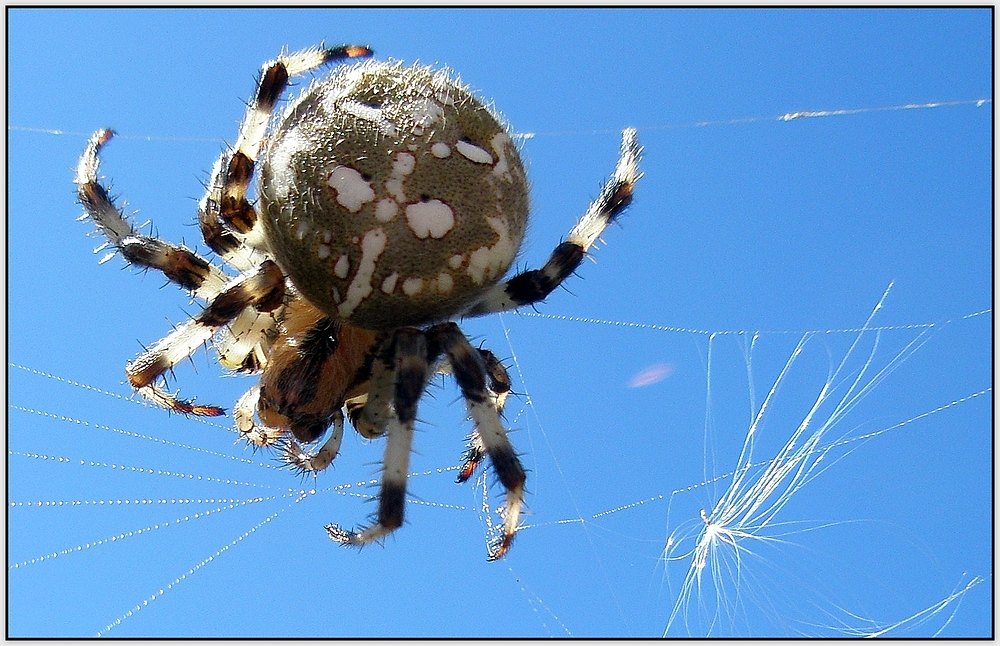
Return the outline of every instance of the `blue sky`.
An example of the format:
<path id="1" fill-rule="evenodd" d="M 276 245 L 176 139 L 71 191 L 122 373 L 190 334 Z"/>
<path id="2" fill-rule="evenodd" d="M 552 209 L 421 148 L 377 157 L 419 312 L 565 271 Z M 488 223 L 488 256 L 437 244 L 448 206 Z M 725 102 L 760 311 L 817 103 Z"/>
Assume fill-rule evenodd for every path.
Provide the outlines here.
<path id="1" fill-rule="evenodd" d="M 21 636 L 481 636 L 840 635 L 881 631 L 897 636 L 985 636 L 992 631 L 992 71 L 991 10 L 240 10 L 8 10 L 8 635 Z M 529 472 L 529 515 L 508 559 L 486 563 L 482 484 L 453 484 L 468 425 L 454 384 L 439 382 L 421 404 L 406 526 L 382 547 L 351 551 L 330 544 L 322 525 L 362 522 L 375 506 L 366 499 L 383 449 L 349 433 L 335 466 L 312 483 L 275 468 L 271 456 L 237 447 L 226 420 L 210 425 L 141 406 L 122 382 L 124 362 L 199 308 L 159 276 L 123 269 L 118 257 L 99 267 L 74 200 L 72 170 L 90 132 L 109 125 L 120 134 L 106 149 L 102 170 L 140 223 L 150 218 L 159 236 L 204 250 L 193 223 L 202 183 L 224 140 L 232 141 L 259 66 L 286 45 L 295 50 L 321 41 L 370 44 L 378 56 L 450 66 L 501 110 L 517 132 L 535 134 L 522 147 L 532 185 L 532 219 L 519 264 L 537 267 L 576 220 L 614 165 L 621 128 L 636 126 L 646 153 L 634 207 L 573 281 L 530 316 L 513 314 L 464 323 L 466 332 L 507 360 L 520 396 L 508 405 L 507 420 Z M 711 526 L 702 521 L 735 482 L 759 482 L 825 385 L 833 389 L 794 448 L 816 441 L 762 506 L 774 515 L 717 524 L 699 587 L 684 590 L 694 548 Z M 228 377 L 204 351 L 177 369 L 176 386 L 203 401 L 230 407 L 253 379 Z M 767 397 L 804 331 L 814 333 Z M 751 445 L 744 443 L 757 410 L 767 401 Z M 751 504 L 744 487 L 727 510 Z M 858 332 L 892 284 L 868 331 Z M 920 614 L 967 587 L 937 612 Z"/>

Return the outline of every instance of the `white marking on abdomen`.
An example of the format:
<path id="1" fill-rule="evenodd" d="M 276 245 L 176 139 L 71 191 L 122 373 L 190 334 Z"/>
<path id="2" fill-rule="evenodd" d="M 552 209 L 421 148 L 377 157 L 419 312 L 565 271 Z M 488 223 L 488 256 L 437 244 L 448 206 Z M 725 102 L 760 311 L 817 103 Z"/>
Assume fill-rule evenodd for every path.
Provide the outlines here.
<path id="1" fill-rule="evenodd" d="M 498 157 L 498 160 L 492 172 L 495 176 L 502 177 L 509 180 L 509 163 L 506 156 L 506 147 L 511 141 L 508 135 L 503 132 L 499 132 L 491 139 L 491 144 Z"/>
<path id="2" fill-rule="evenodd" d="M 473 162 L 483 164 L 493 164 L 493 159 L 489 152 L 467 141 L 459 140 L 454 146 L 460 154 Z"/>
<path id="3" fill-rule="evenodd" d="M 376 125 L 383 135 L 394 137 L 398 132 L 394 124 L 385 117 L 383 110 L 369 106 L 353 100 L 346 100 L 338 102 L 337 107 L 344 112 L 348 113 L 360 120 L 369 122 Z"/>
<path id="4" fill-rule="evenodd" d="M 382 283 L 381 288 L 382 291 L 387 294 L 391 294 L 394 290 L 399 277 L 398 272 L 394 272 L 385 278 Z"/>
<path id="5" fill-rule="evenodd" d="M 398 205 L 396 201 L 390 198 L 384 198 L 377 203 L 375 207 L 375 217 L 377 221 L 385 223 L 391 221 L 396 215 L 398 211 Z"/>
<path id="6" fill-rule="evenodd" d="M 423 279 L 419 277 L 411 277 L 404 280 L 402 287 L 403 292 L 408 296 L 414 296 L 422 290 L 423 286 Z"/>
<path id="7" fill-rule="evenodd" d="M 338 312 L 342 318 L 348 318 L 363 300 L 369 296 L 373 290 L 372 281 L 376 268 L 378 259 L 385 249 L 387 242 L 387 236 L 383 229 L 377 228 L 367 232 L 361 241 L 362 255 L 353 279 L 348 289 L 344 301 L 338 306 Z"/>
<path id="8" fill-rule="evenodd" d="M 450 293 L 453 288 L 453 279 L 450 273 L 443 272 L 438 275 L 436 283 L 438 292 L 444 294 Z"/>
<path id="9" fill-rule="evenodd" d="M 413 172 L 416 164 L 416 159 L 413 154 L 401 152 L 397 154 L 392 167 L 390 178 L 386 181 L 385 186 L 388 193 L 398 202 L 406 202 L 406 197 L 403 188 L 404 178 Z"/>
<path id="10" fill-rule="evenodd" d="M 482 285 L 486 280 L 491 280 L 509 265 L 516 252 L 515 242 L 511 239 L 508 222 L 498 217 L 487 217 L 486 220 L 498 235 L 498 241 L 492 246 L 483 246 L 470 253 L 468 266 L 466 270 L 471 279 L 478 285 Z"/>
<path id="11" fill-rule="evenodd" d="M 330 173 L 328 177 L 328 184 L 335 190 L 337 202 L 353 213 L 360 211 L 364 204 L 373 200 L 375 195 L 374 191 L 370 185 L 357 170 L 344 166 L 337 166 Z"/>
<path id="12" fill-rule="evenodd" d="M 349 257 L 345 254 L 339 257 L 334 267 L 334 273 L 337 277 L 342 279 L 346 278 L 349 272 Z"/>
<path id="13" fill-rule="evenodd" d="M 278 145 L 270 149 L 269 153 L 271 169 L 283 169 L 275 173 L 275 180 L 273 184 L 276 188 L 276 199 L 281 200 L 287 199 L 290 190 L 295 184 L 296 177 L 293 168 L 293 157 L 311 148 L 312 144 L 309 139 L 295 130 L 290 130 L 284 136 Z"/>
<path id="14" fill-rule="evenodd" d="M 414 132 L 419 135 L 425 128 L 432 125 L 439 120 L 443 120 L 444 114 L 444 110 L 440 103 L 431 98 L 427 98 L 415 103 L 411 115 L 414 120 Z"/>
<path id="15" fill-rule="evenodd" d="M 423 239 L 430 237 L 440 239 L 450 231 L 455 225 L 455 219 L 454 214 L 450 206 L 439 200 L 433 199 L 428 201 L 411 204 L 406 207 L 406 216 L 408 225 L 418 238 Z"/>

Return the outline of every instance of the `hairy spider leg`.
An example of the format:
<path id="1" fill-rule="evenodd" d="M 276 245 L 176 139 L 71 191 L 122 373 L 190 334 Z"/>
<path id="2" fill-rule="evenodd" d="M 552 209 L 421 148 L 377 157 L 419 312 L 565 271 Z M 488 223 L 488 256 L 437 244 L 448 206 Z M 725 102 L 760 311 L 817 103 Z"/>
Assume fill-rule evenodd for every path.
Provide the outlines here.
<path id="1" fill-rule="evenodd" d="M 371 367 L 370 380 L 364 395 L 348 403 L 347 408 L 349 420 L 360 435 L 368 439 L 373 439 L 381 436 L 387 431 L 388 425 L 394 414 L 392 407 L 395 397 L 395 385 L 396 377 L 395 366 L 392 361 L 374 361 Z M 389 338 L 385 343 L 391 343 L 391 338 Z"/>
<path id="2" fill-rule="evenodd" d="M 332 539 L 342 544 L 361 546 L 380 540 L 402 525 L 405 508 L 406 487 L 417 406 L 431 375 L 427 336 L 417 328 L 398 328 L 385 345 L 380 360 L 395 375 L 394 398 L 395 414 L 388 420 L 378 509 L 375 524 L 350 532 L 332 523 L 325 528 Z"/>
<path id="3" fill-rule="evenodd" d="M 245 271 L 257 264 L 251 250 L 245 247 L 242 237 L 251 233 L 257 221 L 257 214 L 245 196 L 274 108 L 292 78 L 332 62 L 368 56 L 372 53 L 368 46 L 346 45 L 331 48 L 317 47 L 309 48 L 290 54 L 283 54 L 262 66 L 254 98 L 249 104 L 241 124 L 236 142 L 232 148 L 223 152 L 214 165 L 206 192 L 199 206 L 199 222 L 203 237 L 210 248 L 240 270 Z"/>
<path id="4" fill-rule="evenodd" d="M 504 283 L 495 286 L 465 312 L 464 316 L 477 316 L 510 310 L 542 301 L 571 274 L 577 269 L 590 248 L 600 237 L 607 226 L 621 215 L 631 202 L 635 184 L 641 177 L 639 166 L 642 150 L 638 142 L 635 129 L 623 130 L 620 156 L 615 171 L 603 186 L 598 198 L 593 201 L 584 215 L 570 231 L 566 240 L 558 245 L 543 268 L 519 273 Z"/>
<path id="5" fill-rule="evenodd" d="M 259 385 L 255 385 L 246 391 L 237 402 L 233 411 L 234 425 L 238 434 L 250 444 L 259 447 L 271 446 L 277 443 L 284 434 L 284 429 L 270 427 L 260 424 L 254 419 L 259 401 L 260 389 Z"/>
<path id="6" fill-rule="evenodd" d="M 500 416 L 495 397 L 491 395 L 487 383 L 487 365 L 481 352 L 474 349 L 456 323 L 448 322 L 432 326 L 427 332 L 432 356 L 439 352 L 446 355 L 476 428 L 476 434 L 491 462 L 496 476 L 506 491 L 503 532 L 498 542 L 490 547 L 488 558 L 492 561 L 500 558 L 508 551 L 517 531 L 524 494 L 525 471 L 508 438 Z"/>
<path id="7" fill-rule="evenodd" d="M 208 302 L 226 288 L 232 278 L 221 269 L 187 248 L 137 233 L 129 220 L 111 200 L 107 190 L 98 180 L 101 148 L 113 137 L 113 131 L 103 128 L 92 135 L 78 163 L 75 181 L 78 185 L 78 199 L 87 211 L 83 217 L 92 220 L 108 241 L 96 250 L 101 252 L 107 244 L 114 245 L 129 263 L 148 269 L 155 269 L 161 272 L 171 281 L 188 290 L 192 296 Z M 253 373 L 259 370 L 266 360 L 269 336 L 273 335 L 275 316 L 262 314 L 250 308 L 239 314 L 227 327 L 218 348 L 220 362 L 227 368 Z M 253 271 L 265 257 L 259 256 L 255 265 L 239 264 L 244 271 Z"/>
<path id="8" fill-rule="evenodd" d="M 77 166 L 75 182 L 78 186 L 78 199 L 87 211 L 82 218 L 90 218 L 108 241 L 96 250 L 100 251 L 109 243 L 117 248 L 128 262 L 144 268 L 155 269 L 161 272 L 171 281 L 188 290 L 195 296 L 207 300 L 217 295 L 230 280 L 229 276 L 197 254 L 181 246 L 170 244 L 152 237 L 138 234 L 129 220 L 112 201 L 106 188 L 98 180 L 101 148 L 115 135 L 111 129 L 100 129 L 91 136 Z"/>
<path id="9" fill-rule="evenodd" d="M 156 386 L 153 382 L 213 337 L 216 332 L 246 308 L 251 306 L 261 312 L 267 312 L 280 306 L 284 298 L 284 275 L 273 261 L 268 260 L 263 262 L 256 273 L 238 277 L 212 300 L 200 314 L 179 327 L 127 364 L 126 374 L 132 386 L 147 398 L 161 406 L 186 414 L 214 416 L 223 414 L 224 410 L 218 407 L 198 405 L 179 399 Z"/>
<path id="10" fill-rule="evenodd" d="M 487 387 L 487 394 L 498 414 L 502 415 L 506 400 L 511 391 L 511 380 L 507 369 L 491 351 L 483 348 L 477 349 L 483 360 L 488 378 Z M 457 483 L 464 483 L 474 474 L 486 453 L 486 449 L 477 427 L 468 437 L 466 450 L 462 458 L 462 464 L 457 479 Z"/>

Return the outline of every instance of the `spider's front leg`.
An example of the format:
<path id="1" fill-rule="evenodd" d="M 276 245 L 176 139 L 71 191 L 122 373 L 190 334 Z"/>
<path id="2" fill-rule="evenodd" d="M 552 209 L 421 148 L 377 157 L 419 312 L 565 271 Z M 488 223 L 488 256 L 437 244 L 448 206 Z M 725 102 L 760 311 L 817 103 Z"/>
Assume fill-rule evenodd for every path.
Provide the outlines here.
<path id="1" fill-rule="evenodd" d="M 199 206 L 199 224 L 203 237 L 210 248 L 240 270 L 245 271 L 256 263 L 256 257 L 244 244 L 244 237 L 253 233 L 257 222 L 257 215 L 247 198 L 247 191 L 272 113 L 291 79 L 330 63 L 350 59 L 370 56 L 372 52 L 367 46 L 345 45 L 331 48 L 316 47 L 281 55 L 262 66 L 253 100 L 249 103 L 233 148 L 222 153 L 214 165 L 206 193 Z"/>
<path id="2" fill-rule="evenodd" d="M 153 237 L 138 234 L 132 224 L 110 198 L 107 188 L 99 182 L 100 151 L 115 134 L 109 129 L 101 129 L 92 135 L 78 163 L 75 179 L 78 199 L 86 211 L 84 216 L 94 222 L 107 241 L 98 251 L 111 243 L 129 263 L 145 268 L 159 270 L 171 281 L 190 291 L 194 295 L 204 299 L 209 299 L 219 293 L 230 279 L 224 272 L 193 252 L 181 246 L 171 244 Z"/>
<path id="3" fill-rule="evenodd" d="M 371 526 L 355 531 L 348 531 L 334 524 L 326 526 L 330 538 L 343 544 L 361 546 L 378 541 L 402 525 L 404 514 L 407 477 L 418 402 L 426 387 L 431 373 L 429 366 L 432 362 L 424 332 L 414 328 L 399 328 L 385 343 L 379 358 L 385 369 L 395 375 L 393 390 L 393 402 L 395 414 L 387 420 L 386 442 L 376 522 Z"/>
<path id="4" fill-rule="evenodd" d="M 635 185 L 640 178 L 639 163 L 642 151 L 634 129 L 625 129 L 622 134 L 621 152 L 615 171 L 605 183 L 598 198 L 591 203 L 587 211 L 569 233 L 566 240 L 557 246 L 544 266 L 540 269 L 526 271 L 516 275 L 506 282 L 495 286 L 465 312 L 464 316 L 476 316 L 509 310 L 542 301 L 571 274 L 577 269 L 591 246 L 599 239 L 606 227 L 620 216 L 631 202 Z"/>

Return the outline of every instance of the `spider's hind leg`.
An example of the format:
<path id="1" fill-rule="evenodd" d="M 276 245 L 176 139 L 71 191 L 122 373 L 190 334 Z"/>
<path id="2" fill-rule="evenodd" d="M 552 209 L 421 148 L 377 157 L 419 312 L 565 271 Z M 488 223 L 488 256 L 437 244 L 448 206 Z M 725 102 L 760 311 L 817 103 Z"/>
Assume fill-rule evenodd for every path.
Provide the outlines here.
<path id="1" fill-rule="evenodd" d="M 487 372 L 489 368 L 491 382 L 499 362 L 491 364 L 485 354 L 473 348 L 456 323 L 443 323 L 432 327 L 427 331 L 432 355 L 436 352 L 443 352 L 447 357 L 476 427 L 475 436 L 482 447 L 482 451 L 489 455 L 495 474 L 506 491 L 506 500 L 502 533 L 498 541 L 490 547 L 489 560 L 499 559 L 509 550 L 518 528 L 526 478 L 525 471 L 510 442 L 500 417 L 499 410 L 502 406 L 502 397 L 498 406 L 496 396 L 491 397 L 490 391 L 496 386 L 487 387 Z"/>
<path id="2" fill-rule="evenodd" d="M 487 384 L 488 390 L 487 394 L 498 414 L 502 415 L 507 398 L 511 391 L 511 382 L 509 374 L 506 368 L 498 358 L 489 350 L 480 347 L 478 351 L 484 363 L 488 380 Z M 464 483 L 474 474 L 486 453 L 486 448 L 477 428 L 472 431 L 467 441 L 467 446 L 457 478 L 457 483 Z"/>
<path id="3" fill-rule="evenodd" d="M 387 341 L 379 358 L 395 376 L 393 403 L 396 412 L 387 422 L 386 442 L 376 522 L 369 527 L 351 532 L 333 524 L 326 526 L 330 538 L 343 544 L 360 546 L 380 540 L 402 525 L 404 515 L 407 477 L 418 402 L 426 387 L 431 374 L 430 366 L 434 356 L 428 352 L 428 342 L 424 332 L 414 328 L 399 328 Z"/>

